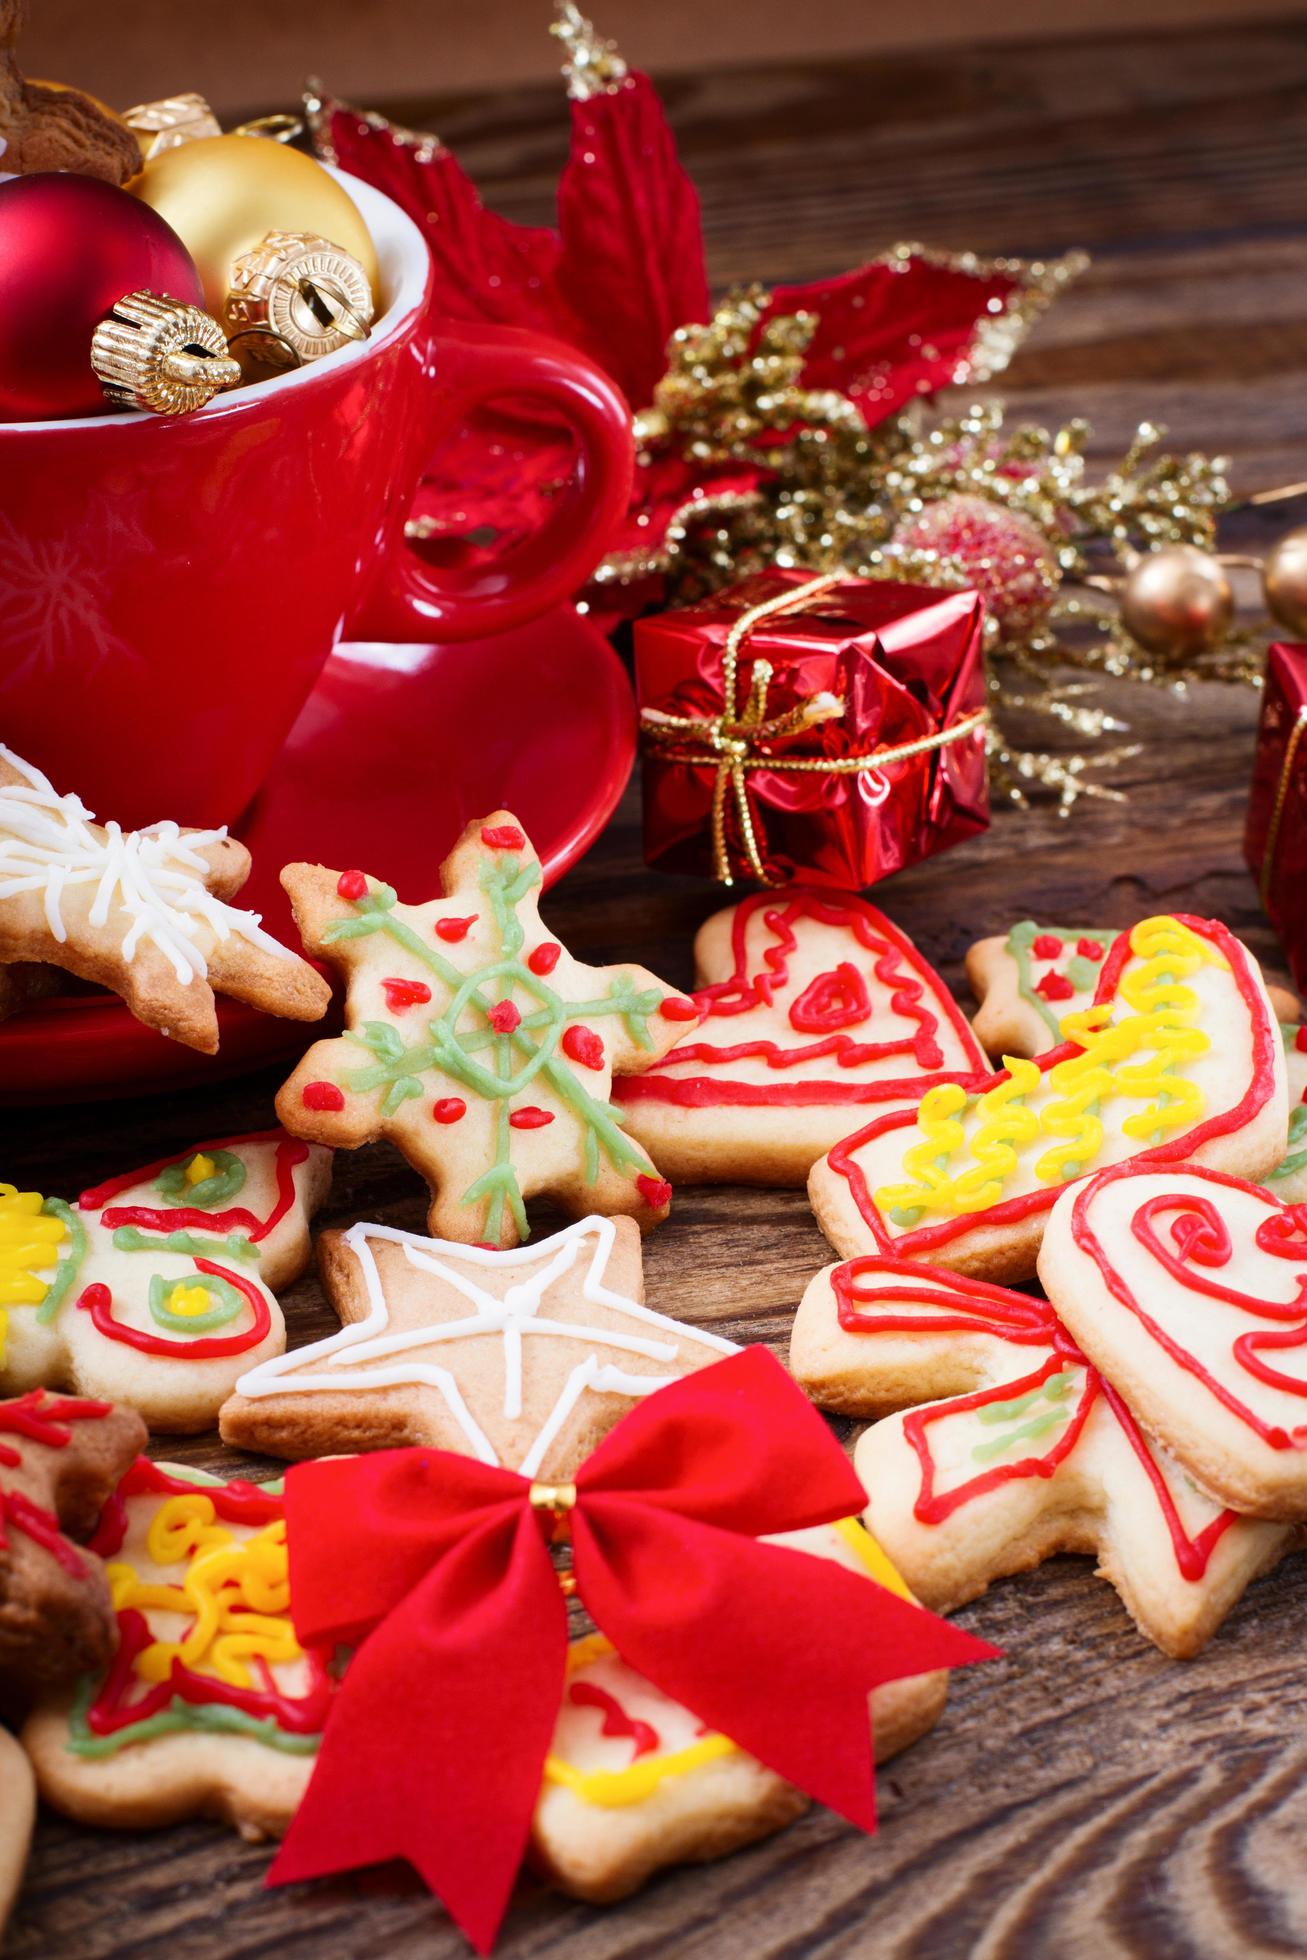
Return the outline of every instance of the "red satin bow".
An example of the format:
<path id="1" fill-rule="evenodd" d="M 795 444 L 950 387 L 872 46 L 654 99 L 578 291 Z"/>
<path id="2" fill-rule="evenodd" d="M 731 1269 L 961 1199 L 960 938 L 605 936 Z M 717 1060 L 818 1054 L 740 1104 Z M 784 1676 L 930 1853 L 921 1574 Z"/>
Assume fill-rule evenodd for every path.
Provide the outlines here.
<path id="1" fill-rule="evenodd" d="M 527 1479 L 452 1453 L 415 1449 L 301 1465 L 289 1471 L 285 1497 L 294 1621 L 302 1642 L 358 1645 L 327 1724 L 316 1768 L 268 1882 L 299 1880 L 402 1856 L 413 1863 L 482 1953 L 493 1943 L 523 1855 L 564 1685 L 568 1630 L 565 1603 Z M 759 1534 L 806 1528 L 858 1513 L 866 1501 L 859 1481 L 824 1422 L 766 1349 L 754 1347 L 695 1373 L 636 1406 L 580 1468 L 570 1517 L 576 1589 L 595 1622 L 631 1667 L 773 1769 L 867 1831 L 876 1823 L 867 1693 L 888 1680 L 993 1656 L 995 1650 L 859 1575 L 801 1553 L 757 1542 Z"/>

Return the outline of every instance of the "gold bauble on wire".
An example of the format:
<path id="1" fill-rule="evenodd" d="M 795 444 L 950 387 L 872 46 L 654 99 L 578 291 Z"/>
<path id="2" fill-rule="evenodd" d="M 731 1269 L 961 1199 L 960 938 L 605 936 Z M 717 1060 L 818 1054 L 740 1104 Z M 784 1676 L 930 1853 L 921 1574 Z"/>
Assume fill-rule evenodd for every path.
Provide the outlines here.
<path id="1" fill-rule="evenodd" d="M 1222 566 L 1209 554 L 1190 544 L 1166 546 L 1140 556 L 1127 573 L 1121 600 L 1122 621 L 1130 635 L 1143 648 L 1158 655 L 1178 658 L 1205 652 L 1218 645 L 1228 631 L 1233 614 L 1233 591 Z"/>
<path id="2" fill-rule="evenodd" d="M 1286 534 L 1268 554 L 1263 565 L 1263 579 L 1267 606 L 1278 623 L 1300 640 L 1307 640 L 1307 526 L 1300 526 Z"/>
<path id="3" fill-rule="evenodd" d="M 229 134 L 181 144 L 148 161 L 126 188 L 154 209 L 178 233 L 197 266 L 203 284 L 207 309 L 222 320 L 235 264 L 273 232 L 307 232 L 329 241 L 351 255 L 363 267 L 376 303 L 379 299 L 379 271 L 372 239 L 361 214 L 342 186 L 311 157 L 262 136 Z"/>

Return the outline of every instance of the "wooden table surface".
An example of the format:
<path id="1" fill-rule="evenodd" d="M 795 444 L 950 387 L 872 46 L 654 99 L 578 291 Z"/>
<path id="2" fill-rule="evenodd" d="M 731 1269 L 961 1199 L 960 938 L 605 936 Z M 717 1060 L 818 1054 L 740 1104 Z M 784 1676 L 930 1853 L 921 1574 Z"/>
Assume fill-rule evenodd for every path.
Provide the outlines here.
<path id="1" fill-rule="evenodd" d="M 791 278 L 839 271 L 898 237 L 1027 254 L 1088 245 L 1096 264 L 1021 355 L 1006 392 L 1025 414 L 1090 416 L 1096 456 L 1119 452 L 1141 415 L 1163 419 L 1180 441 L 1231 453 L 1235 483 L 1248 488 L 1301 476 L 1307 425 L 1307 22 L 719 74 L 669 88 L 670 113 L 702 192 L 714 281 Z M 1144 1642 L 1087 1561 L 1062 1559 L 999 1587 L 958 1617 L 1006 1649 L 1007 1660 L 958 1676 L 938 1729 L 880 1776 L 881 1832 L 867 1841 L 820 1808 L 771 1841 L 718 1865 L 666 1874 L 622 1907 L 591 1910 L 524 1879 L 499 1948 L 506 1960 L 565 1951 L 571 1960 L 704 1955 L 1151 1956 L 1307 1953 L 1307 1693 L 1300 1664 L 1307 1572 L 1293 1559 L 1252 1588 L 1201 1659 L 1173 1664 Z M 1146 749 L 1114 775 L 1128 802 L 998 814 L 989 835 L 895 879 L 877 895 L 960 991 L 966 944 L 1021 917 L 1119 925 L 1172 906 L 1223 917 L 1284 977 L 1238 847 L 1257 705 L 1251 693 L 1207 687 L 1181 698 L 1113 684 L 1100 691 Z M 41 1956 L 452 1955 L 468 1951 L 439 1907 L 399 1868 L 267 1895 L 260 1886 L 268 1855 L 203 1822 L 148 1836 L 92 1833 L 43 1814 L 9 1949 L 17 1960 Z M 830 1255 L 800 1192 L 681 1191 L 670 1223 L 647 1242 L 648 1297 L 664 1311 L 782 1351 L 803 1283 Z M 176 1098 L 4 1118 L 4 1175 L 64 1193 L 193 1139 L 267 1123 L 275 1075 Z M 686 986 L 692 930 L 714 902 L 709 889 L 643 871 L 633 791 L 594 850 L 546 902 L 546 915 L 578 953 L 597 960 L 632 956 Z M 561 96 L 541 89 L 473 100 L 393 105 L 396 113 L 439 130 L 477 171 L 490 201 L 517 218 L 546 220 L 565 137 Z M 419 1228 L 424 1210 L 416 1176 L 381 1146 L 340 1158 L 325 1225 L 372 1217 Z M 313 1277 L 302 1279 L 287 1303 L 293 1345 L 335 1325 Z M 1232 521 L 1234 549 L 1256 549 L 1301 510 Z M 162 1452 L 228 1471 L 250 1469 L 210 1438 Z"/>

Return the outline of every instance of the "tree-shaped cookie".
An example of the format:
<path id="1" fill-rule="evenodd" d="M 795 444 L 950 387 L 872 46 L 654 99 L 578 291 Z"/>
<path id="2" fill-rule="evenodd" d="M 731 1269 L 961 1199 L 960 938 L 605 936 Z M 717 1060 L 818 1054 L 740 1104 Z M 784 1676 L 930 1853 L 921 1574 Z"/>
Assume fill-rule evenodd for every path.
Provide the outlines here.
<path id="1" fill-rule="evenodd" d="M 665 1865 L 720 1857 L 780 1829 L 808 1808 L 809 1799 L 722 1734 L 707 1730 L 697 1718 L 626 1664 L 601 1634 L 572 1642 L 562 1704 L 532 1830 L 532 1858 L 566 1891 L 601 1904 L 626 1896 Z M 948 1676 L 934 1672 L 889 1683 L 874 1690 L 869 1704 L 877 1764 L 882 1764 L 932 1728 L 944 1705 Z M 772 1542 L 841 1564 L 906 1597 L 909 1592 L 879 1547 L 857 1521 L 847 1521 L 779 1535 Z"/>
<path id="2" fill-rule="evenodd" d="M 88 1672 L 72 1692 L 46 1698 L 22 1733 L 45 1800 L 81 1822 L 112 1827 L 147 1828 L 198 1814 L 219 1815 L 253 1839 L 284 1833 L 308 1781 L 335 1681 L 323 1657 L 301 1650 L 292 1623 L 281 1486 L 218 1480 L 201 1472 L 141 1460 L 128 1472 L 93 1541 L 107 1565 L 119 1633 L 112 1664 Z"/>
<path id="3" fill-rule="evenodd" d="M 982 1593 L 991 1582 L 1062 1552 L 1093 1554 L 1143 1633 L 1170 1655 L 1185 1659 L 1201 1648 L 1252 1580 L 1294 1545 L 1292 1529 L 1239 1517 L 1200 1491 L 1173 1456 L 1146 1435 L 1125 1400 L 1085 1358 L 1047 1301 L 901 1260 L 869 1256 L 826 1269 L 811 1281 L 795 1319 L 789 1361 L 797 1378 L 822 1407 L 881 1418 L 858 1439 L 854 1463 L 868 1493 L 867 1523 L 923 1604 L 947 1612 Z"/>
<path id="4" fill-rule="evenodd" d="M 256 915 L 227 903 L 249 878 L 251 856 L 223 830 L 184 830 L 172 821 L 125 833 L 116 823 L 98 824 L 75 795 L 59 795 L 44 775 L 0 743 L 0 962 L 44 962 L 118 992 L 136 1018 L 193 1048 L 215 1053 L 219 1044 L 214 991 L 293 1019 L 316 1020 L 331 998 L 325 981 L 308 963 L 263 930 Z"/>
<path id="5" fill-rule="evenodd" d="M 108 1496 L 145 1441 L 145 1427 L 134 1411 L 99 1401 L 48 1395 L 40 1389 L 0 1403 L 0 1682 L 19 1693 L 61 1683 L 83 1669 L 103 1665 L 113 1648 L 113 1627 L 108 1588 L 99 1559 L 72 1540 L 88 1538 Z"/>
<path id="6" fill-rule="evenodd" d="M 284 1321 L 271 1287 L 295 1278 L 309 1257 L 308 1219 L 325 1194 L 330 1175 L 330 1153 L 276 1131 L 201 1145 L 85 1192 L 75 1205 L 0 1183 L 0 1388 L 11 1391 L 39 1383 L 125 1400 L 140 1410 L 153 1430 L 178 1432 L 209 1427 L 242 1370 L 285 1346 Z"/>
<path id="7" fill-rule="evenodd" d="M 819 1222 L 839 1254 L 892 1253 L 1010 1282 L 1032 1276 L 1048 1213 L 1064 1188 L 1107 1164 L 1131 1158 L 1162 1164 L 1194 1158 L 1253 1179 L 1266 1175 L 1285 1155 L 1288 1120 L 1283 1047 L 1256 961 L 1221 924 L 1182 915 L 1146 919 L 1116 940 L 1104 963 L 1094 1006 L 1066 1023 L 1067 1040 L 1032 1061 L 1009 1056 L 1007 1068 L 967 1089 L 950 1083 L 930 1089 L 917 1108 L 880 1115 L 847 1137 L 814 1166 L 808 1188 Z"/>
<path id="8" fill-rule="evenodd" d="M 412 1444 L 451 1449 L 546 1480 L 565 1481 L 635 1400 L 732 1350 L 733 1344 L 705 1331 L 691 1329 L 643 1305 L 640 1238 L 633 1220 L 595 1216 L 518 1250 L 496 1251 L 428 1239 L 390 1227 L 362 1223 L 320 1236 L 319 1270 L 344 1325 L 337 1335 L 262 1363 L 242 1376 L 220 1416 L 223 1439 L 237 1446 L 293 1458 Z"/>
<path id="9" fill-rule="evenodd" d="M 572 1212 L 628 1213 L 646 1227 L 665 1217 L 672 1193 L 608 1097 L 613 1076 L 641 1069 L 658 1059 L 685 1025 L 660 1012 L 671 991 L 637 966 L 586 967 L 543 928 L 537 909 L 540 862 L 515 818 L 503 811 L 469 825 L 442 868 L 443 897 L 421 905 L 402 904 L 392 888 L 357 871 L 292 864 L 282 873 L 306 947 L 342 968 L 348 987 L 346 1035 L 314 1044 L 278 1096 L 278 1114 L 293 1134 L 349 1148 L 385 1135 L 431 1185 L 430 1230 L 443 1238 L 510 1247 L 529 1235 L 524 1200 L 540 1192 Z"/>
<path id="10" fill-rule="evenodd" d="M 686 1017 L 679 1040 L 661 1062 L 614 1087 L 630 1128 L 671 1178 L 693 1182 L 728 1181 L 802 1186 L 814 1161 L 874 1109 L 914 1107 L 935 1082 L 968 1082 L 989 1070 L 986 1057 L 938 975 L 882 913 L 852 894 L 791 888 L 782 893 L 758 893 L 708 919 L 695 938 L 695 961 L 700 986 L 692 1001 L 669 1003 L 668 1011 Z"/>
<path id="11" fill-rule="evenodd" d="M 1218 1500 L 1260 1517 L 1307 1520 L 1307 1206 L 1283 1207 L 1266 1189 L 1190 1164 L 1173 1169 L 1129 1163 L 1104 1172 L 1063 1197 L 1055 1208 L 1040 1257 L 1040 1279 L 1075 1340 L 1112 1379 L 1149 1429 Z"/>

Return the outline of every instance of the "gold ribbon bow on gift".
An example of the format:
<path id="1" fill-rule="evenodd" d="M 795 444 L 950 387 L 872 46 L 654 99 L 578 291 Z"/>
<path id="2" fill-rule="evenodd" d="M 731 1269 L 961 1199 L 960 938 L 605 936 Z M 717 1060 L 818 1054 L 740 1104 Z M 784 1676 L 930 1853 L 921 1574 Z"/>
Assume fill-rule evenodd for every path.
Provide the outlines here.
<path id="1" fill-rule="evenodd" d="M 681 717 L 646 707 L 640 721 L 647 740 L 666 761 L 715 769 L 712 809 L 714 877 L 728 888 L 734 884 L 726 832 L 727 801 L 733 793 L 744 852 L 752 875 L 761 885 L 774 886 L 785 882 L 766 868 L 758 844 L 747 780 L 749 772 L 759 770 L 793 773 L 875 774 L 894 763 L 936 750 L 971 734 L 986 723 L 989 712 L 983 707 L 936 734 L 851 757 L 778 757 L 761 751 L 760 746 L 842 717 L 846 704 L 844 698 L 823 690 L 781 715 L 767 718 L 767 696 L 774 669 L 764 658 L 754 661 L 749 697 L 742 714 L 737 714 L 737 670 L 739 654 L 750 633 L 762 620 L 796 609 L 840 583 L 842 574 L 821 575 L 745 611 L 731 628 L 722 656 L 722 712 L 711 718 Z"/>

